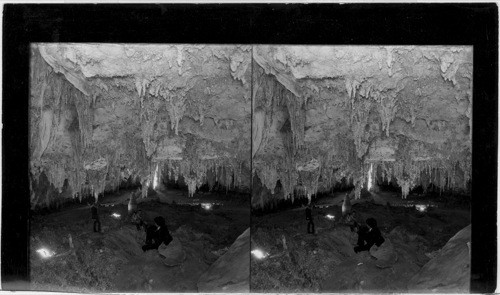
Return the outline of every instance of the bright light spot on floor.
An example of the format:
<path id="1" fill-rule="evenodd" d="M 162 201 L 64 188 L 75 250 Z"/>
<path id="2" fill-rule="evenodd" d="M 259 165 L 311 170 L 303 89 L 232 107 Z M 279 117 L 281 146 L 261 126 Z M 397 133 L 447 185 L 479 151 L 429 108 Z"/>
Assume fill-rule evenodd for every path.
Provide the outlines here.
<path id="1" fill-rule="evenodd" d="M 262 251 L 263 250 L 256 249 L 254 250 L 252 250 L 251 253 L 258 259 L 262 259 L 266 258 L 269 254 Z"/>
<path id="2" fill-rule="evenodd" d="M 208 203 L 202 203 L 200 204 L 202 208 L 206 210 L 210 210 L 212 208 L 212 204 Z"/>
<path id="3" fill-rule="evenodd" d="M 427 209 L 427 205 L 415 205 L 416 209 L 421 212 L 425 212 Z"/>
<path id="4" fill-rule="evenodd" d="M 328 214 L 327 213 L 326 218 L 330 219 L 334 219 L 336 217 L 333 215 Z"/>
<path id="5" fill-rule="evenodd" d="M 372 175 L 373 167 L 373 163 L 371 163 L 370 166 L 370 168 L 368 172 L 368 188 L 367 186 L 368 192 L 372 187 L 373 183 L 371 182 L 373 182 Z"/>
<path id="6" fill-rule="evenodd" d="M 156 188 L 158 185 L 158 165 L 157 163 L 154 176 L 153 181 L 153 189 L 157 189 Z"/>
<path id="7" fill-rule="evenodd" d="M 55 256 L 55 252 L 47 249 L 46 248 L 42 248 L 35 251 L 43 258 L 49 258 L 53 256 L 54 254 Z"/>
<path id="8" fill-rule="evenodd" d="M 111 213 L 111 216 L 117 219 L 121 217 L 121 215 L 117 213 L 113 213 L 112 215 Z"/>

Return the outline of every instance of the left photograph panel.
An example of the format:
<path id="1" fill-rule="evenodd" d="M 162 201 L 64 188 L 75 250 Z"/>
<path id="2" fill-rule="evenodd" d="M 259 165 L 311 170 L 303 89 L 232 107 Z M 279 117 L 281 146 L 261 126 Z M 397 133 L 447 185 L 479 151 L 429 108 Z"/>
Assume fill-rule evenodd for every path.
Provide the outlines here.
<path id="1" fill-rule="evenodd" d="M 30 235 L 31 290 L 90 292 L 249 292 L 250 245 L 251 47 L 234 45 L 182 45 L 37 43 L 31 45 L 30 68 L 30 190 L 31 194 Z"/>

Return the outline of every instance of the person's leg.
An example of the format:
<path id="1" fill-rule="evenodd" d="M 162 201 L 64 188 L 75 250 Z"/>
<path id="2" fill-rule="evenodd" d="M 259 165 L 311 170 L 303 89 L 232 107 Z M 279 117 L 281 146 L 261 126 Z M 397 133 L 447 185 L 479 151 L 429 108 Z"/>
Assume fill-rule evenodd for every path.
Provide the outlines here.
<path id="1" fill-rule="evenodd" d="M 309 220 L 307 226 L 307 233 L 310 233 L 311 229 L 311 220 Z"/>
<path id="2" fill-rule="evenodd" d="M 93 227 L 93 231 L 96 232 L 97 232 L 97 221 L 98 220 L 94 219 Z"/>
<path id="3" fill-rule="evenodd" d="M 146 244 L 152 244 L 152 242 L 154 235 L 154 227 L 148 227 L 146 231 Z"/>
<path id="4" fill-rule="evenodd" d="M 98 232 L 101 232 L 101 224 L 99 218 L 96 220 L 97 224 Z"/>
<path id="5" fill-rule="evenodd" d="M 142 250 L 145 252 L 149 250 L 157 249 L 157 247 L 155 247 L 155 246 L 151 244 L 147 244 L 147 245 L 142 246 Z"/>
<path id="6" fill-rule="evenodd" d="M 358 233 L 357 246 L 354 247 L 354 249 L 355 253 L 356 253 L 367 250 L 365 248 L 366 231 L 363 227 L 359 227 L 361 228 L 358 228 Z"/>
<path id="7" fill-rule="evenodd" d="M 367 234 L 367 229 L 363 227 L 360 227 L 358 231 L 358 239 L 357 244 L 360 248 L 364 248 Z"/>
<path id="8" fill-rule="evenodd" d="M 311 233 L 314 234 L 315 232 L 315 227 L 313 221 L 311 220 L 312 229 Z"/>
<path id="9" fill-rule="evenodd" d="M 357 246 L 362 247 L 364 246 L 364 238 L 363 234 L 359 233 L 358 234 Z"/>

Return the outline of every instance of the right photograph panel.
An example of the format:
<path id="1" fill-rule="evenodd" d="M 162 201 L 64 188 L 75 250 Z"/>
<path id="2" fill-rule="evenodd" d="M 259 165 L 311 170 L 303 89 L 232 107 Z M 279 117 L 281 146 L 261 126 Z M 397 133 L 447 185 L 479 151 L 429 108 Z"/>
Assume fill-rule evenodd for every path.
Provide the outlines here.
<path id="1" fill-rule="evenodd" d="M 473 58 L 473 48 L 468 46 L 269 46 L 253 46 L 252 84 L 252 163 L 251 292 L 469 292 L 471 232 L 470 218 Z"/>

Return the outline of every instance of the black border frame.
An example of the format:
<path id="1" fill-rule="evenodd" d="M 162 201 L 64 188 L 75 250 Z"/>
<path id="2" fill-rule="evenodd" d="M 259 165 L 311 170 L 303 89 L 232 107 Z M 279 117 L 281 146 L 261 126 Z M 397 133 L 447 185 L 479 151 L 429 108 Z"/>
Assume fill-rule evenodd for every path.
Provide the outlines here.
<path id="1" fill-rule="evenodd" d="M 29 42 L 92 42 L 171 43 L 268 44 L 409 45 L 474 45 L 473 96 L 473 136 L 472 235 L 471 292 L 492 293 L 496 288 L 497 244 L 496 217 L 497 203 L 498 75 L 498 8 L 495 3 L 477 4 L 447 4 L 210 4 L 206 5 L 184 4 L 79 4 L 62 5 L 5 4 L 3 18 L 3 70 L 2 221 L 1 267 L 2 283 L 29 279 L 29 186 L 27 170 L 29 166 L 28 136 L 29 56 Z"/>

